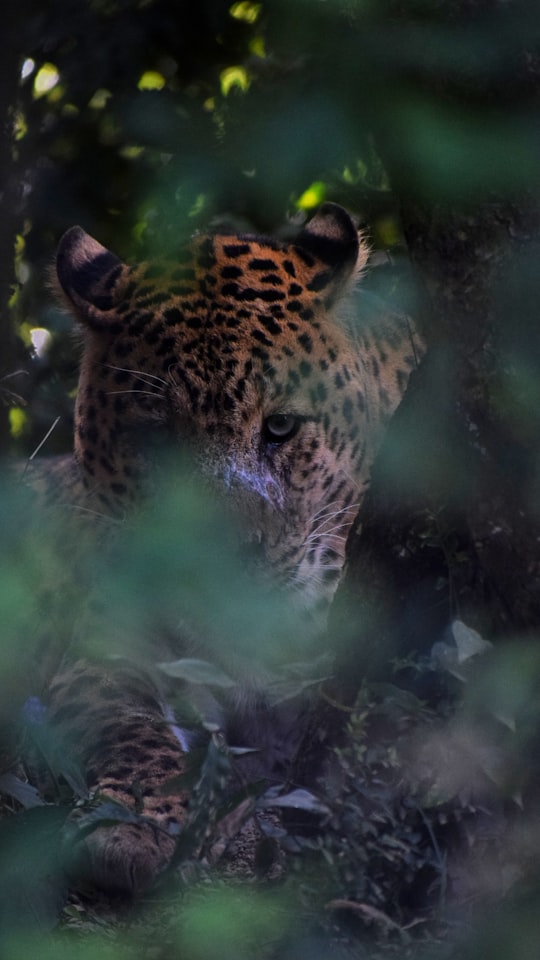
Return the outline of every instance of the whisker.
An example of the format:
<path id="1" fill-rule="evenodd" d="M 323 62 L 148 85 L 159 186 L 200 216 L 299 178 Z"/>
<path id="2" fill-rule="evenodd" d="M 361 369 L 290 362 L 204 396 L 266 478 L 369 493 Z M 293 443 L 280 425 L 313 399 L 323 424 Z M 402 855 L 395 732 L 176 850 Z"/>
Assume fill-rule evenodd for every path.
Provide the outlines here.
<path id="1" fill-rule="evenodd" d="M 165 402 L 166 398 L 163 393 L 156 392 L 148 390 L 134 389 L 128 389 L 126 390 L 111 390 L 107 391 L 107 395 L 128 394 L 138 394 L 150 396 L 153 398 L 159 399 Z"/>
<path id="2" fill-rule="evenodd" d="M 350 482 L 352 486 L 358 490 L 362 487 L 365 490 L 368 484 L 369 483 L 365 480 L 361 483 L 356 477 L 346 470 L 342 469 L 342 473 L 345 478 Z M 360 501 L 356 506 L 359 507 L 360 505 Z"/>
<path id="3" fill-rule="evenodd" d="M 92 516 L 111 524 L 123 525 L 125 522 L 124 520 L 81 505 L 73 504 L 72 507 L 74 511 Z"/>
<path id="4" fill-rule="evenodd" d="M 312 537 L 319 533 L 331 532 L 333 530 L 338 530 L 345 525 L 345 520 L 335 525 L 330 527 L 325 530 L 325 526 L 329 521 L 336 520 L 341 515 L 348 513 L 352 509 L 356 509 L 356 505 L 351 505 L 350 507 L 346 507 L 328 514 L 311 530 L 308 536 Z"/>
<path id="5" fill-rule="evenodd" d="M 312 516 L 310 522 L 312 523 L 318 520 L 335 517 L 343 513 L 353 509 L 358 509 L 361 503 L 352 503 L 344 506 L 337 510 L 329 510 L 333 503 L 337 503 L 341 502 L 336 500 L 327 504 L 314 514 Z M 323 513 L 326 509 L 327 513 Z"/>
<path id="6" fill-rule="evenodd" d="M 149 386 L 151 386 L 150 380 L 151 382 L 153 380 L 167 388 L 168 382 L 163 378 L 145 371 L 141 371 L 128 368 L 124 368 L 111 364 L 106 364 L 105 366 L 110 369 L 130 374 L 136 377 Z"/>
<path id="7" fill-rule="evenodd" d="M 177 372 L 177 364 L 170 364 L 167 370 L 167 378 L 166 382 L 168 386 L 176 386 L 178 382 L 177 377 L 174 376 Z"/>
<path id="8" fill-rule="evenodd" d="M 311 539 L 316 536 L 320 536 L 332 533 L 333 532 L 342 530 L 346 524 L 345 520 L 334 524 L 325 528 L 326 520 L 323 524 L 319 524 L 315 529 L 311 530 L 307 536 Z"/>
<path id="9" fill-rule="evenodd" d="M 29 457 L 28 456 L 28 461 L 32 461 L 36 456 L 45 443 L 56 427 L 62 417 L 58 416 L 54 421 L 45 435 Z"/>
<path id="10" fill-rule="evenodd" d="M 309 535 L 304 542 L 305 547 L 306 545 L 313 546 L 314 544 L 323 540 L 334 540 L 338 542 L 344 542 L 348 539 L 345 535 L 332 532 L 321 531 L 321 532 L 315 535 Z M 340 529 L 337 527 L 333 529 Z"/>
<path id="11" fill-rule="evenodd" d="M 312 515 L 311 520 L 312 521 L 319 519 L 320 516 L 324 515 L 327 510 L 329 513 L 336 512 L 331 510 L 334 504 L 338 504 L 342 501 L 336 499 L 336 500 L 326 503 L 317 511 Z M 343 507 L 339 509 L 344 509 Z"/>
<path id="12" fill-rule="evenodd" d="M 45 435 L 34 450 L 27 459 L 21 475 L 20 480 L 23 481 L 26 475 L 29 466 L 48 439 L 62 418 L 59 415 L 54 421 Z"/>

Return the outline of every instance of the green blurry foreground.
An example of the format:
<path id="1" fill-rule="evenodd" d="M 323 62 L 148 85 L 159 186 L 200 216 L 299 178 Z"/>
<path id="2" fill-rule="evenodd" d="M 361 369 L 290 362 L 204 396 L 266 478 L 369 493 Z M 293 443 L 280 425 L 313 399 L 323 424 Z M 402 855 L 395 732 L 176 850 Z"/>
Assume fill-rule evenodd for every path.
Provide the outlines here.
<path id="1" fill-rule="evenodd" d="M 264 678 L 278 705 L 303 695 L 313 717 L 323 718 L 314 736 L 325 737 L 320 689 L 331 672 L 331 635 L 323 642 L 306 639 L 271 595 L 248 582 L 228 544 L 232 539 L 222 514 L 172 470 L 141 519 L 114 532 L 112 549 L 85 551 L 70 540 L 60 517 L 39 514 L 23 488 L 6 484 L 2 498 L 1 620 L 5 633 L 2 647 L 3 789 L 8 797 L 0 830 L 0 909 L 3 958 L 23 958 L 39 947 L 40 956 L 230 958 L 273 957 L 448 957 L 448 941 L 473 939 L 489 957 L 526 958 L 540 933 L 529 905 L 536 892 L 540 828 L 534 804 L 538 773 L 530 758 L 536 756 L 539 715 L 540 653 L 533 642 L 493 646 L 459 620 L 429 654 L 392 662 L 384 681 L 364 682 L 337 746 L 325 744 L 324 776 L 300 790 L 296 784 L 235 781 L 232 755 L 217 734 L 223 695 L 234 685 L 239 662 Z M 207 735 L 192 754 L 190 819 L 179 839 L 174 868 L 136 911 L 68 893 L 74 828 L 68 819 L 74 808 L 84 815 L 83 830 L 115 822 L 127 815 L 98 799 L 89 804 L 80 775 L 43 735 L 42 697 L 48 678 L 66 648 L 101 658 L 135 656 L 155 667 L 162 661 L 149 641 L 158 634 L 184 642 L 186 617 L 193 635 L 204 638 L 204 650 L 164 667 L 177 685 L 178 712 Z M 40 749 L 53 775 L 46 797 L 24 782 L 22 767 L 12 765 L 22 746 L 27 756 Z M 255 809 L 263 815 L 264 828 L 240 842 L 237 833 Z M 493 947 L 493 930 L 483 936 L 484 915 L 495 909 L 505 932 Z"/>

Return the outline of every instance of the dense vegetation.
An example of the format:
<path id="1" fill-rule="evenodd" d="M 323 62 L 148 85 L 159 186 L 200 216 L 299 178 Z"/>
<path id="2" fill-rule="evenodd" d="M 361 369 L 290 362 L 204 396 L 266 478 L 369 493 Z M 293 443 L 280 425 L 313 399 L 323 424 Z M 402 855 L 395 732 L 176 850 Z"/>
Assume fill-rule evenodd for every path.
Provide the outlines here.
<path id="1" fill-rule="evenodd" d="M 61 832 L 74 792 L 63 787 L 49 806 L 7 771 L 2 778 L 6 816 L 0 824 L 1 955 L 19 960 L 62 918 L 62 930 L 39 948 L 41 956 L 228 957 L 426 956 L 525 960 L 538 954 L 539 596 L 540 335 L 538 323 L 540 12 L 527 0 L 274 0 L 267 2 L 140 0 L 52 0 L 46 5 L 24 0 L 3 13 L 0 275 L 0 442 L 6 455 L 30 456 L 47 434 L 43 453 L 69 450 L 78 352 L 69 321 L 48 292 L 47 273 L 59 236 L 76 222 L 127 260 L 173 251 L 186 234 L 216 224 L 284 235 L 325 198 L 346 205 L 368 229 L 376 252 L 367 287 L 420 319 L 431 350 L 379 458 L 325 642 L 331 656 L 279 682 L 311 690 L 313 677 L 324 678 L 296 774 L 309 790 L 299 801 L 311 828 L 289 817 L 283 829 L 270 817 L 248 881 L 238 881 L 234 864 L 208 871 L 193 861 L 202 835 L 209 861 L 219 839 L 228 756 L 214 739 L 204 759 L 175 883 L 141 908 L 107 922 L 109 906 L 74 898 L 65 906 Z M 45 515 L 36 526 L 27 494 L 6 486 L 0 503 L 1 747 L 5 772 L 18 755 L 22 706 L 39 692 L 51 667 L 34 637 L 53 637 L 52 659 L 72 628 L 64 616 L 84 601 L 67 576 L 62 536 Z M 177 572 L 219 606 L 235 586 L 196 551 L 204 528 L 221 529 L 208 505 L 166 490 L 158 508 L 123 547 L 122 576 L 112 589 L 102 571 L 106 602 L 129 634 L 158 610 L 165 618 Z M 251 598 L 240 613 L 257 650 L 260 606 Z M 187 532 L 180 553 L 166 518 L 173 507 Z M 289 859 L 284 878 L 279 873 L 278 841 Z M 46 570 L 45 597 L 35 592 Z"/>

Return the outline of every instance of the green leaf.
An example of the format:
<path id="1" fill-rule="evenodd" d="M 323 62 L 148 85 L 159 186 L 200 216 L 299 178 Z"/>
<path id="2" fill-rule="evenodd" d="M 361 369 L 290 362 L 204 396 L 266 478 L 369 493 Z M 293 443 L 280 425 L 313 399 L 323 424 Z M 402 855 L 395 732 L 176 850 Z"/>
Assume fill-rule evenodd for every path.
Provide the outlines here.
<path id="1" fill-rule="evenodd" d="M 270 789 L 258 802 L 257 806 L 262 809 L 272 808 L 274 807 L 299 809 L 313 813 L 326 814 L 330 813 L 329 808 L 318 798 L 308 790 L 301 788 L 297 788 L 284 795 L 274 795 Z"/>
<path id="2" fill-rule="evenodd" d="M 161 663 L 157 665 L 166 675 L 196 684 L 230 688 L 235 686 L 235 682 L 219 668 L 209 662 L 192 658 L 184 658 L 176 661 Z"/>
<path id="3" fill-rule="evenodd" d="M 19 802 L 25 809 L 29 809 L 39 806 L 44 806 L 45 802 L 38 791 L 32 785 L 21 780 L 13 774 L 6 773 L 0 776 L 0 792 L 13 798 Z"/>
<path id="4" fill-rule="evenodd" d="M 462 663 L 468 660 L 472 657 L 486 652 L 494 646 L 488 641 L 484 640 L 478 632 L 461 621 L 457 619 L 452 624 L 452 632 L 457 649 L 458 662 Z"/>

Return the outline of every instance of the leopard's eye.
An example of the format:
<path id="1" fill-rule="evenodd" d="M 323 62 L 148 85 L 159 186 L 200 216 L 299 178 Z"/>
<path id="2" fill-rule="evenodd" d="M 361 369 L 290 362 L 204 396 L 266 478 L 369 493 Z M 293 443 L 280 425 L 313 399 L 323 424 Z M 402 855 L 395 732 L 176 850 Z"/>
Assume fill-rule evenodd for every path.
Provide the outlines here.
<path id="1" fill-rule="evenodd" d="M 265 419 L 263 425 L 263 439 L 268 443 L 281 444 L 291 439 L 297 432 L 301 422 L 301 418 L 293 414 L 273 414 Z"/>

